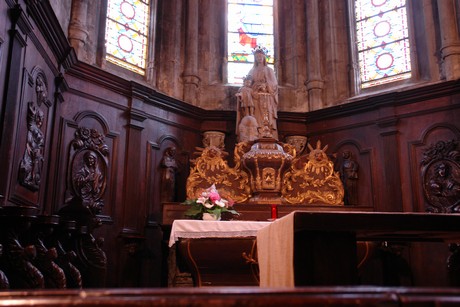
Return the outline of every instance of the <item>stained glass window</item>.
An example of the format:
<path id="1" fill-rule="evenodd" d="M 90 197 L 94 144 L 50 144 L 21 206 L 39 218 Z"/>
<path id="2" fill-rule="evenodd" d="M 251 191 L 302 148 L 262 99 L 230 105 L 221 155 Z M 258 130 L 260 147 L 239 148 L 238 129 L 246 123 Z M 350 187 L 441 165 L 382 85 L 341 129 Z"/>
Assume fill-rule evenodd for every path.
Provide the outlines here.
<path id="1" fill-rule="evenodd" d="M 149 13 L 149 0 L 108 0 L 107 18 L 106 27 L 106 60 L 113 63 L 142 75 L 145 75 L 148 41 Z"/>
<path id="2" fill-rule="evenodd" d="M 355 10 L 356 26 L 357 44 L 361 82 L 361 87 L 366 88 L 399 80 L 406 79 L 411 77 L 411 69 L 410 50 L 407 23 L 406 0 L 355 0 Z"/>
<path id="3" fill-rule="evenodd" d="M 274 60 L 274 39 L 273 32 L 274 26 L 273 19 L 273 0 L 228 0 L 228 41 L 227 45 L 228 53 L 228 64 L 227 68 L 228 74 L 228 83 L 233 84 L 243 84 L 243 79 L 252 67 L 254 62 L 252 51 L 255 46 L 259 45 L 268 49 L 267 60 L 268 64 L 273 68 Z"/>

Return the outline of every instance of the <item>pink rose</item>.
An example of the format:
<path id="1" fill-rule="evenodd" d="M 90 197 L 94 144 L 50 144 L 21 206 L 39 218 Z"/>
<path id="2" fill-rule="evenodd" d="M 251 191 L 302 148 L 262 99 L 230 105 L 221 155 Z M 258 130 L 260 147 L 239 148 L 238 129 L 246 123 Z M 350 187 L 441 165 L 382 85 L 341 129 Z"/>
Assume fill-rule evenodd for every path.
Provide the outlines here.
<path id="1" fill-rule="evenodd" d="M 217 201 L 221 199 L 220 195 L 216 192 L 213 191 L 209 193 L 209 199 L 212 201 L 210 202 L 214 202 Z"/>

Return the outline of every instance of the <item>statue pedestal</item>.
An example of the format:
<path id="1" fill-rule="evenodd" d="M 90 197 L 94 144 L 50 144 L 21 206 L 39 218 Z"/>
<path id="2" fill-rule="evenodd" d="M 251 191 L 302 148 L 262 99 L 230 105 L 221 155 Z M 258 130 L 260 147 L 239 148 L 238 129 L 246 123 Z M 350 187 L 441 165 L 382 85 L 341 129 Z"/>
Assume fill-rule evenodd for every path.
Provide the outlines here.
<path id="1" fill-rule="evenodd" d="M 258 138 L 254 143 L 249 151 L 244 154 L 242 158 L 243 164 L 250 174 L 250 183 L 253 194 L 249 201 L 250 203 L 267 204 L 282 204 L 281 194 L 283 174 L 290 166 L 293 160 L 293 156 L 285 152 L 283 148 L 282 143 L 273 138 Z"/>

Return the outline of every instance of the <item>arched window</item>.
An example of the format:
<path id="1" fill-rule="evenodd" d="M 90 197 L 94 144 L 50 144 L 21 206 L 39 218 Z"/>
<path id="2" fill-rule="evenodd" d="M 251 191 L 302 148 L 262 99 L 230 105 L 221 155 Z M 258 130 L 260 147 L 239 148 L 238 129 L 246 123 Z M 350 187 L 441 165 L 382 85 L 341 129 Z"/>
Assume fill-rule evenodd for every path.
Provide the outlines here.
<path id="1" fill-rule="evenodd" d="M 406 79 L 411 77 L 411 65 L 409 39 L 407 23 L 406 0 L 354 0 L 356 35 L 357 49 L 359 65 L 359 72 L 361 88 L 367 88 L 400 80 Z"/>
<path id="2" fill-rule="evenodd" d="M 257 45 L 265 47 L 268 51 L 267 61 L 269 65 L 273 67 L 274 61 L 274 35 L 273 0 L 228 0 L 228 28 L 227 58 L 228 62 L 227 71 L 228 83 L 233 84 L 242 84 L 244 78 L 251 68 L 254 62 L 252 51 Z"/>
<path id="3" fill-rule="evenodd" d="M 110 62 L 145 76 L 147 57 L 150 13 L 149 12 L 149 0 L 108 0 L 106 27 L 106 60 Z"/>

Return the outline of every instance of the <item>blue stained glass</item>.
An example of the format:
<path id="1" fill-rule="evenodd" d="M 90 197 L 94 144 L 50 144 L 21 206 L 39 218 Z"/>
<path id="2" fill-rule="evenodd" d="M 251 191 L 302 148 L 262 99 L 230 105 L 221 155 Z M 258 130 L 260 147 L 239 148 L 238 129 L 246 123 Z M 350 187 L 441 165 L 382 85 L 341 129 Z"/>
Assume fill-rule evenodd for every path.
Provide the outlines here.
<path id="1" fill-rule="evenodd" d="M 228 53 L 227 57 L 228 63 L 228 82 L 232 84 L 241 84 L 244 77 L 253 65 L 254 59 L 252 52 L 253 48 L 257 45 L 261 45 L 268 49 L 267 60 L 269 64 L 274 64 L 273 9 L 273 0 L 228 0 L 228 36 L 227 45 Z"/>
<path id="2" fill-rule="evenodd" d="M 361 86 L 364 88 L 408 78 L 411 78 L 411 70 L 410 51 L 407 24 L 406 0 L 355 0 L 356 33 L 361 81 Z"/>

